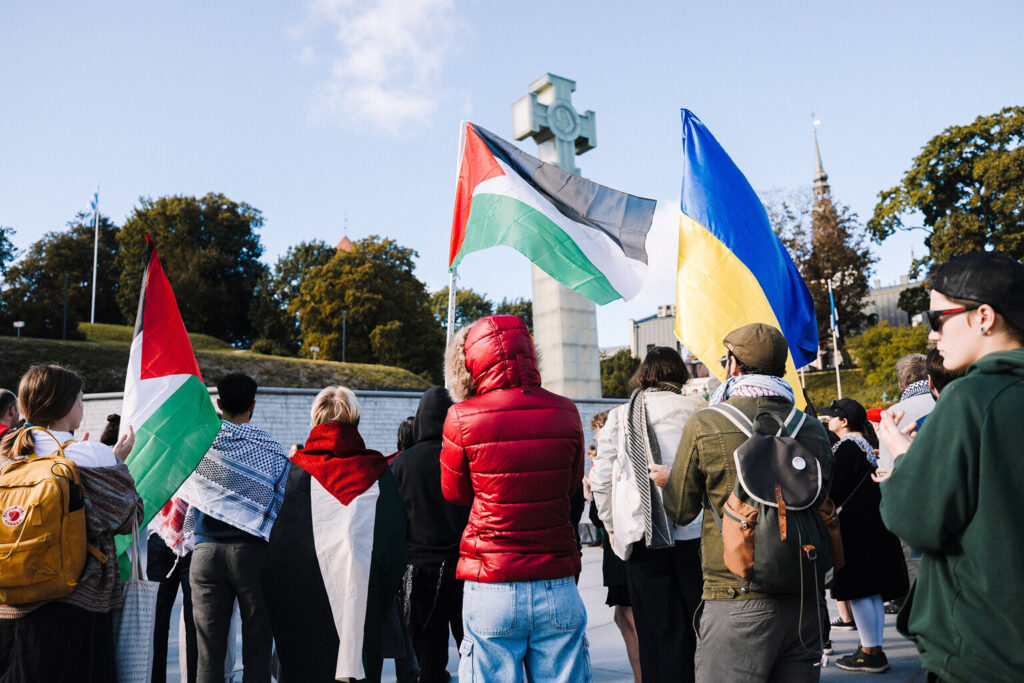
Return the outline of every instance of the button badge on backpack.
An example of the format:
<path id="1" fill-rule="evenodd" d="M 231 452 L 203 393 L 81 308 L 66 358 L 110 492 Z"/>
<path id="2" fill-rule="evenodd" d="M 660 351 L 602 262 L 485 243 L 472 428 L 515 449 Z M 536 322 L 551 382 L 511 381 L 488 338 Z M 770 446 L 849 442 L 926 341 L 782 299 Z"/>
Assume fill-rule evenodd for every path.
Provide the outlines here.
<path id="1" fill-rule="evenodd" d="M 805 469 L 807 465 L 805 459 L 800 456 L 795 456 L 791 462 L 792 465 L 796 470 L 801 471 Z"/>
<path id="2" fill-rule="evenodd" d="M 5 525 L 9 527 L 16 527 L 23 523 L 25 516 L 25 508 L 19 505 L 12 505 L 3 510 L 2 515 L 2 520 Z"/>

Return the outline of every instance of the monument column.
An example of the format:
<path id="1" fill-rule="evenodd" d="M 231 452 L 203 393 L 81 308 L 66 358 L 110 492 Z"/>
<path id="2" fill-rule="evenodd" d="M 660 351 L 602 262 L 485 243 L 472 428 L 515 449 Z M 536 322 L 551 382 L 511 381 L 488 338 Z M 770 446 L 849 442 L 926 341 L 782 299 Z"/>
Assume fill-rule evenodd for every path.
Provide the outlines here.
<path id="1" fill-rule="evenodd" d="M 595 304 L 585 297 L 565 287 L 537 267 L 532 265 L 534 340 L 538 353 L 543 386 L 550 391 L 573 398 L 601 398 L 600 365 Z M 538 158 L 567 172 L 580 175 L 575 163 L 575 156 L 596 147 L 595 113 L 589 110 L 581 116 L 571 104 L 571 96 L 577 86 L 574 81 L 548 73 L 535 80 L 530 87 L 530 92 L 512 105 L 513 133 L 518 141 L 530 136 L 538 143 Z"/>

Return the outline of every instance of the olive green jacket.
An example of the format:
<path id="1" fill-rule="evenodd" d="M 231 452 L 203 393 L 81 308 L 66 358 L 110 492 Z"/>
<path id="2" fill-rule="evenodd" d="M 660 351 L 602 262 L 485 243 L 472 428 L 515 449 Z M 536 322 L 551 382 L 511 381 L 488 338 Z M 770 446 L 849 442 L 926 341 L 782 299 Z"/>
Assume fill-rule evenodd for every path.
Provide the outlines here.
<path id="1" fill-rule="evenodd" d="M 663 490 L 664 506 L 670 519 L 678 525 L 690 521 L 703 509 L 706 493 L 721 518 L 723 508 L 737 480 L 733 452 L 748 438 L 730 420 L 716 410 L 705 409 L 695 414 L 686 424 L 669 478 Z M 725 566 L 723 541 L 713 516 L 705 513 L 702 531 L 702 557 L 704 580 L 703 600 L 719 600 L 764 598 L 769 596 L 752 592 L 742 593 L 737 580 Z M 832 453 L 826 431 L 819 421 L 809 418 L 798 434 L 796 439 L 817 456 L 826 488 L 831 484 L 832 468 Z M 782 423 L 793 408 L 793 404 L 780 397 L 749 398 L 735 396 L 726 402 L 738 408 L 751 419 L 761 412 L 769 412 Z"/>

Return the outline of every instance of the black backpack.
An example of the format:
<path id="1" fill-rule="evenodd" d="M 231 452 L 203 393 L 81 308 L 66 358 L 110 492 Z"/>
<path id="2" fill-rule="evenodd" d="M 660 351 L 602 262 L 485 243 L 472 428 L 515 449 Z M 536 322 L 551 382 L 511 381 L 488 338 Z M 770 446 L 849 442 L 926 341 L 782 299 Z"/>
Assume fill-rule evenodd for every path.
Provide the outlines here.
<path id="1" fill-rule="evenodd" d="M 738 579 L 742 591 L 786 595 L 813 591 L 814 595 L 832 583 L 834 560 L 842 564 L 838 522 L 834 506 L 829 499 L 817 457 L 795 438 L 809 417 L 794 408 L 781 425 L 772 413 L 761 412 L 752 421 L 740 410 L 726 402 L 711 408 L 728 419 L 748 437 L 734 452 L 737 480 L 720 516 L 709 498 L 706 502 L 723 537 L 725 565 Z M 766 428 L 769 421 L 778 429 Z"/>

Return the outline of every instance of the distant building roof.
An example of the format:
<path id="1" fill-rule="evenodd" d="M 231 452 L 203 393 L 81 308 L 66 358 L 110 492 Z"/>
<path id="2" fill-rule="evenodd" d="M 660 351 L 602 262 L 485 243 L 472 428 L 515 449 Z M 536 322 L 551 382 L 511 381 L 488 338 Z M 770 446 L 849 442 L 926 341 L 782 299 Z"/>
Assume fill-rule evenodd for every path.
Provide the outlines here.
<path id="1" fill-rule="evenodd" d="M 353 244 L 346 234 L 339 242 L 336 246 L 336 249 L 347 252 L 351 252 L 353 248 Z"/>

